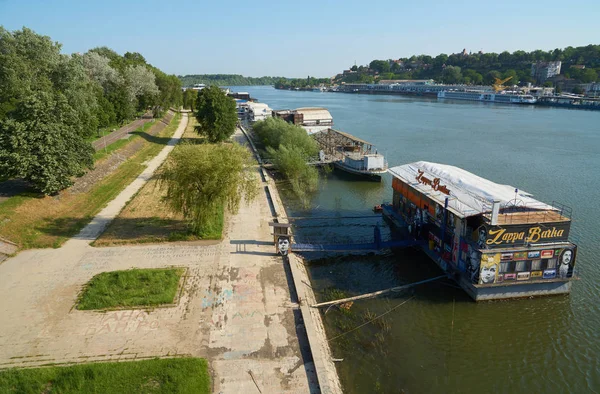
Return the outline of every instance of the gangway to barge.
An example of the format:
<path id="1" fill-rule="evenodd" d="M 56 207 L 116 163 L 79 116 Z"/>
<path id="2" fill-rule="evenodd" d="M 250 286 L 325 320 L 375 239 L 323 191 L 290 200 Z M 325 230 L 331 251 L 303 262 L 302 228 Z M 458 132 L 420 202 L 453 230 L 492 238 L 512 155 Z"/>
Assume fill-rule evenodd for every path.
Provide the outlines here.
<path id="1" fill-rule="evenodd" d="M 350 238 L 329 238 L 325 240 L 321 239 L 313 239 L 306 237 L 302 237 L 300 242 L 292 243 L 291 248 L 293 252 L 362 252 L 376 251 L 384 249 L 397 249 L 413 247 L 421 247 L 426 245 L 426 241 L 409 238 L 401 239 L 382 240 L 379 226 L 374 226 L 374 237 Z"/>

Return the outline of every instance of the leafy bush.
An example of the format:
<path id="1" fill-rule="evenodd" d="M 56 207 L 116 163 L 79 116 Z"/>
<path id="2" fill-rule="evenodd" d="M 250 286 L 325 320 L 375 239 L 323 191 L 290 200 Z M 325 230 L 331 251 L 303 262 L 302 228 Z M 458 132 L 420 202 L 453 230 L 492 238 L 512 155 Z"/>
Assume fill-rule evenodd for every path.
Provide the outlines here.
<path id="1" fill-rule="evenodd" d="M 243 196 L 247 202 L 253 200 L 258 193 L 257 180 L 255 175 L 250 168 L 253 164 L 251 156 L 247 149 L 237 144 L 201 145 L 184 144 L 177 147 L 171 154 L 166 164 L 161 170 L 158 176 L 159 185 L 166 188 L 167 193 L 165 199 L 174 211 L 182 213 L 189 222 L 193 233 L 199 235 L 207 228 L 215 227 L 214 221 L 219 219 L 218 211 L 224 204 L 230 212 L 236 212 Z"/>

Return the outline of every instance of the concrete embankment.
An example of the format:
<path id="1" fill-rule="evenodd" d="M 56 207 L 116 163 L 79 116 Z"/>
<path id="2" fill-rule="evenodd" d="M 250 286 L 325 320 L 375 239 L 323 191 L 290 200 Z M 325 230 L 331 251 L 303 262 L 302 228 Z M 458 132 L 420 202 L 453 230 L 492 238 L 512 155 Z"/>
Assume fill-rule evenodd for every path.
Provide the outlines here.
<path id="1" fill-rule="evenodd" d="M 328 343 L 325 330 L 319 309 L 311 308 L 310 305 L 316 304 L 316 299 L 311 287 L 307 272 L 303 262 L 302 258 L 292 253 L 286 259 L 291 271 L 294 285 L 297 294 L 304 323 L 321 392 L 330 394 L 342 393 L 342 388 Z M 259 170 L 271 208 L 274 219 L 281 223 L 288 223 L 285 209 L 274 181 L 261 166 Z M 240 128 L 249 142 L 254 154 L 259 162 L 262 163 L 258 152 L 246 130 L 241 126 Z"/>

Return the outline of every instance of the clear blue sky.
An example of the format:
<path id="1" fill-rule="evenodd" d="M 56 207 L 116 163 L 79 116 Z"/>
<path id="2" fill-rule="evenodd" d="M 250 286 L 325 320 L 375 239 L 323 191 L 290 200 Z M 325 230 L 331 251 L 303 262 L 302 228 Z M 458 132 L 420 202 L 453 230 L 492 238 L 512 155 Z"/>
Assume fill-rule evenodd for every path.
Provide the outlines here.
<path id="1" fill-rule="evenodd" d="M 143 1 L 83 0 L 0 0 L 0 24 L 10 31 L 25 26 L 62 43 L 64 53 L 83 52 L 97 46 L 107 46 L 122 54 L 127 51 L 139 52 L 152 64 L 166 72 L 175 74 L 232 73 L 254 76 L 272 75 L 294 77 L 316 76 L 321 77 L 332 76 L 355 63 L 365 64 L 374 59 L 406 57 L 416 54 L 456 53 L 462 50 L 492 52 L 559 48 L 600 43 L 600 0 L 582 0 L 570 3 L 563 0 L 513 0 L 488 2 L 469 0 L 460 1 L 424 0 L 334 1 L 292 1 L 280 0 L 264 1 L 184 0 L 177 2 L 147 0 Z"/>

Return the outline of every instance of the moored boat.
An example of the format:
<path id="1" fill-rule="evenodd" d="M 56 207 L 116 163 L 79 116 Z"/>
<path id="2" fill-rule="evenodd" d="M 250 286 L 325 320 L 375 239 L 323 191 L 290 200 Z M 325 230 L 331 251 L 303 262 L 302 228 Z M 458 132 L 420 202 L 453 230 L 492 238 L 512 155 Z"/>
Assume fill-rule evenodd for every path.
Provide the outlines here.
<path id="1" fill-rule="evenodd" d="M 411 236 L 428 242 L 428 247 L 423 247 L 423 251 L 444 271 L 451 277 L 476 301 L 570 293 L 578 246 L 568 240 L 571 223 L 571 208 L 557 203 L 550 205 L 534 199 L 531 194 L 507 185 L 498 184 L 456 167 L 422 161 L 391 168 L 389 171 L 393 178 L 393 205 L 384 207 L 384 214 L 393 223 L 409 227 Z"/>
<path id="2" fill-rule="evenodd" d="M 438 99 L 444 99 L 463 100 L 509 104 L 535 104 L 538 100 L 533 96 L 531 95 L 501 92 L 470 90 L 446 90 L 444 91 L 440 91 L 437 95 Z"/>

